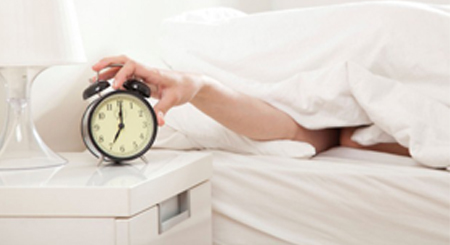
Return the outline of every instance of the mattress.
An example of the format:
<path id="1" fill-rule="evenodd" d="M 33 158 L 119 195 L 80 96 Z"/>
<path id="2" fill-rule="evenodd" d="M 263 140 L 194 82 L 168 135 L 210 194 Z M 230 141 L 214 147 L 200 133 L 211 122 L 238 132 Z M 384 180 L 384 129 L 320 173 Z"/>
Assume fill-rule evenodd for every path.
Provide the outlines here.
<path id="1" fill-rule="evenodd" d="M 214 172 L 212 180 L 213 194 L 213 230 L 214 244 L 220 245 L 243 244 L 306 244 L 381 244 L 385 245 L 450 244 L 450 177 L 448 171 L 431 169 L 421 166 L 410 158 L 388 154 L 341 147 L 336 147 L 309 160 L 266 156 L 242 155 L 219 151 L 213 151 L 214 159 Z"/>

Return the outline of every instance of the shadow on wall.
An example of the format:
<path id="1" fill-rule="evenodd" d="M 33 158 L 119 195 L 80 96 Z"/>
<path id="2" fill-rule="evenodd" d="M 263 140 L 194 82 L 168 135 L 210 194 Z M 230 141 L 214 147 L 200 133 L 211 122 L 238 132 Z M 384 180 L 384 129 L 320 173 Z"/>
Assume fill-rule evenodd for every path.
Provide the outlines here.
<path id="1" fill-rule="evenodd" d="M 32 90 L 32 102 L 33 114 L 35 125 L 44 142 L 52 149 L 59 152 L 64 151 L 83 151 L 85 148 L 81 138 L 80 128 L 81 118 L 88 103 L 82 99 L 82 92 L 89 84 L 86 78 L 92 75 L 90 67 L 85 65 L 53 67 L 43 72 L 36 80 Z"/>
<path id="2" fill-rule="evenodd" d="M 87 80 L 81 78 L 88 76 L 83 74 L 91 71 L 84 66 L 76 65 L 72 66 L 60 66 L 49 68 L 41 73 L 32 84 L 30 105 L 34 123 L 39 134 L 45 143 L 52 149 L 56 151 L 83 151 L 84 149 L 80 134 L 80 122 L 82 114 L 87 103 L 82 100 L 82 92 L 88 84 Z M 3 131 L 6 125 L 7 113 L 7 106 L 4 80 L 0 77 L 1 82 L 0 91 L 0 129 Z"/>

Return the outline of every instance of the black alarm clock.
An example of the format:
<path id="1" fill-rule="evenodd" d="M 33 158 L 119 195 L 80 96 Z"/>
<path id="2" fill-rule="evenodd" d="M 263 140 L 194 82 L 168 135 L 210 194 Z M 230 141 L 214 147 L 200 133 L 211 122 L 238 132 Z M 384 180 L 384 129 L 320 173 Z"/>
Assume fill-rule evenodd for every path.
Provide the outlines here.
<path id="1" fill-rule="evenodd" d="M 151 105 L 147 100 L 150 96 L 151 92 L 149 87 L 138 79 L 131 79 L 124 82 L 123 86 L 124 90 L 114 90 L 104 95 L 100 93 L 112 85 L 107 81 L 100 81 L 98 72 L 97 75 L 97 80 L 90 85 L 83 93 L 83 99 L 88 99 L 95 95 L 98 96 L 87 108 L 83 116 L 81 126 L 81 132 L 83 140 L 88 150 L 95 156 L 100 159 L 99 165 L 103 160 L 118 163 L 135 159 L 140 158 L 146 162 L 144 155 L 151 147 L 156 137 L 157 131 L 157 122 L 156 115 Z M 123 65 L 111 65 L 107 67 L 115 67 Z"/>

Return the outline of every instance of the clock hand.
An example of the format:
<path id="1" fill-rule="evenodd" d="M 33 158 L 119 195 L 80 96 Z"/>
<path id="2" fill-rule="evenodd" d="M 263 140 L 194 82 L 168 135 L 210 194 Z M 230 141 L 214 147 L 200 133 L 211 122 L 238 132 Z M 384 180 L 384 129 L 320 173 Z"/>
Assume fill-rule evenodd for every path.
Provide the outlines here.
<path id="1" fill-rule="evenodd" d="M 119 128 L 114 138 L 113 143 L 114 144 L 118 138 L 121 132 L 125 126 L 123 122 L 123 115 L 122 108 L 122 104 L 120 104 L 119 111 L 119 116 L 120 122 L 118 126 Z"/>
<path id="2" fill-rule="evenodd" d="M 123 124 L 119 124 L 119 129 L 116 134 L 114 138 L 113 143 L 114 144 L 118 138 L 121 132 L 124 127 L 123 128 Z"/>
<path id="3" fill-rule="evenodd" d="M 124 125 L 123 124 L 123 114 L 122 107 L 122 103 L 120 103 L 119 112 L 119 114 L 120 124 Z"/>

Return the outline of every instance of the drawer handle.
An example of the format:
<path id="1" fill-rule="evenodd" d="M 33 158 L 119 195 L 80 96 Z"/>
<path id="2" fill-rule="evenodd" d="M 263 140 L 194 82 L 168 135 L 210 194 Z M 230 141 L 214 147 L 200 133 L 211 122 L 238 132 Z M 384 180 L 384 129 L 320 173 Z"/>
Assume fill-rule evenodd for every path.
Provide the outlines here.
<path id="1" fill-rule="evenodd" d="M 190 210 L 189 191 L 184 191 L 186 192 L 181 193 L 158 204 L 159 222 L 159 234 L 160 234 L 166 231 L 190 217 Z"/>

